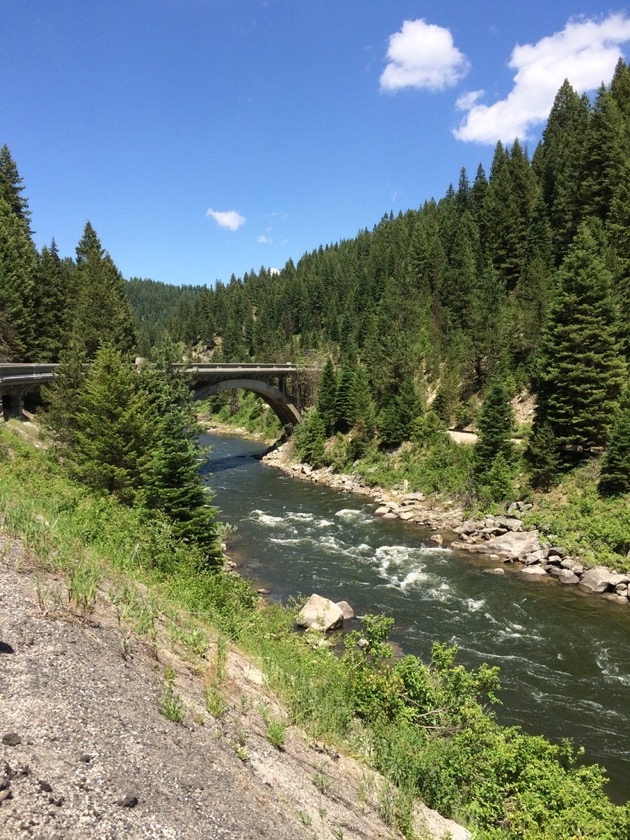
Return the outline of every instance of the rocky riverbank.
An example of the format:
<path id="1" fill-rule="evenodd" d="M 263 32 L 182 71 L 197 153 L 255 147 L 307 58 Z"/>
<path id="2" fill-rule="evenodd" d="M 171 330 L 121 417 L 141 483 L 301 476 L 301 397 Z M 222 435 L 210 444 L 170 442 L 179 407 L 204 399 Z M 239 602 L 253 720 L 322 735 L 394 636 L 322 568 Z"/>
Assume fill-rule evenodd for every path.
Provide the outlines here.
<path id="1" fill-rule="evenodd" d="M 291 462 L 291 441 L 269 451 L 262 460 L 267 464 L 273 466 L 296 478 L 322 484 L 337 490 L 370 497 L 377 505 L 374 515 L 387 519 L 397 519 L 417 525 L 431 532 L 431 538 L 437 544 L 486 556 L 497 565 L 487 569 L 486 573 L 505 574 L 504 564 L 517 564 L 524 575 L 564 586 L 574 586 L 588 594 L 596 594 L 621 605 L 630 604 L 630 572 L 618 573 L 604 566 L 588 567 L 578 557 L 570 556 L 562 546 L 553 544 L 538 530 L 524 530 L 523 520 L 519 516 L 532 507 L 519 501 L 510 507 L 508 516 L 488 516 L 478 522 L 467 519 L 462 508 L 450 500 L 438 501 L 421 493 L 406 492 L 404 488 L 391 490 L 368 486 L 360 475 L 337 474 L 329 467 L 316 469 L 307 464 Z"/>

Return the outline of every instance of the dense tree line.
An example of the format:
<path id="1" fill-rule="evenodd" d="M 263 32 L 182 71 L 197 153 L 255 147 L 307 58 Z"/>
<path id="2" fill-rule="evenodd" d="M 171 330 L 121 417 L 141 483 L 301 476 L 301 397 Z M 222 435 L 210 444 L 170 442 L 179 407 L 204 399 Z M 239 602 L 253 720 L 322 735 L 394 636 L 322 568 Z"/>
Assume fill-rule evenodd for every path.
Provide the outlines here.
<path id="1" fill-rule="evenodd" d="M 610 86 L 602 86 L 592 102 L 565 82 L 558 92 L 541 140 L 531 159 L 517 139 L 512 145 L 497 144 L 488 176 L 480 165 L 472 182 L 462 169 L 456 188 L 450 185 L 444 197 L 397 216 L 387 215 L 372 230 L 304 255 L 295 266 L 291 260 L 278 275 L 264 269 L 202 291 L 177 313 L 179 335 L 210 349 L 217 360 L 317 360 L 324 365 L 316 414 L 309 417 L 306 449 L 321 457 L 321 437 L 358 427 L 357 438 L 375 437 L 382 446 L 395 446 L 413 437 L 413 425 L 430 408 L 447 426 L 464 426 L 478 419 L 482 436 L 475 461 L 475 475 L 495 483 L 494 497 L 500 493 L 510 452 L 496 441 L 511 434 L 506 413 L 502 431 L 483 431 L 492 413 L 483 400 L 495 404 L 500 390 L 506 400 L 525 387 L 535 394 L 537 405 L 529 449 L 533 480 L 545 487 L 559 471 L 608 444 L 630 359 L 630 70 L 620 59 Z M 352 406 L 358 392 L 370 403 L 359 410 Z M 362 380 L 352 397 L 354 378 Z M 604 479 L 602 488 L 619 486 Z"/>
<path id="2" fill-rule="evenodd" d="M 411 439 L 428 411 L 444 425 L 463 427 L 478 420 L 482 438 L 475 462 L 476 478 L 494 476 L 498 486 L 511 453 L 496 441 L 512 432 L 482 429 L 497 422 L 487 404 L 526 388 L 535 394 L 537 406 L 529 447 L 533 481 L 549 486 L 557 471 L 608 445 L 614 421 L 618 437 L 627 426 L 616 419 L 630 359 L 630 69 L 620 59 L 610 86 L 602 85 L 592 102 L 565 82 L 559 90 L 540 141 L 531 158 L 520 142 L 497 144 L 488 175 L 480 165 L 472 181 L 464 168 L 441 200 L 429 200 L 420 209 L 385 216 L 371 231 L 362 230 L 355 238 L 320 247 L 278 272 L 262 268 L 211 288 L 174 287 L 137 278 L 125 283 L 88 222 L 74 259 L 60 257 L 54 243 L 38 253 L 33 244 L 21 180 L 6 146 L 0 155 L 0 353 L 11 359 L 57 360 L 70 345 L 92 359 L 103 336 L 123 353 L 139 347 L 144 356 L 165 339 L 202 351 L 215 360 L 314 361 L 325 367 L 313 422 L 318 436 L 349 432 L 358 453 L 372 441 L 389 448 Z M 620 485 L 604 479 L 602 489 Z"/>

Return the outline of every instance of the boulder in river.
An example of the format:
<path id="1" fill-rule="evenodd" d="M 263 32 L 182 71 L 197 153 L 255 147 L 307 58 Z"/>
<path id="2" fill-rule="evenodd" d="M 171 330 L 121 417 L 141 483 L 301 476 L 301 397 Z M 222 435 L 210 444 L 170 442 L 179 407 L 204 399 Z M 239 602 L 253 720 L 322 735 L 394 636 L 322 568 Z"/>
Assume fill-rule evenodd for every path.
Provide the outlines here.
<path id="1" fill-rule="evenodd" d="M 618 584 L 630 582 L 630 576 L 627 574 L 616 573 L 603 566 L 599 566 L 588 570 L 582 575 L 580 582 L 580 588 L 590 593 L 602 593 L 610 589 L 614 589 Z"/>
<path id="2" fill-rule="evenodd" d="M 346 621 L 351 620 L 355 618 L 355 612 L 351 606 L 347 601 L 341 601 L 336 604 L 342 611 L 343 615 L 343 620 Z"/>
<path id="3" fill-rule="evenodd" d="M 344 617 L 342 609 L 336 604 L 329 599 L 313 594 L 308 600 L 296 618 L 296 623 L 300 626 L 319 631 L 326 632 L 341 626 L 343 622 Z"/>
<path id="4" fill-rule="evenodd" d="M 539 547 L 538 540 L 538 533 L 534 530 L 524 532 L 510 532 L 493 538 L 481 543 L 472 544 L 468 543 L 460 544 L 456 542 L 452 544 L 453 548 L 463 548 L 468 551 L 489 554 L 496 554 L 505 559 L 522 561 Z"/>

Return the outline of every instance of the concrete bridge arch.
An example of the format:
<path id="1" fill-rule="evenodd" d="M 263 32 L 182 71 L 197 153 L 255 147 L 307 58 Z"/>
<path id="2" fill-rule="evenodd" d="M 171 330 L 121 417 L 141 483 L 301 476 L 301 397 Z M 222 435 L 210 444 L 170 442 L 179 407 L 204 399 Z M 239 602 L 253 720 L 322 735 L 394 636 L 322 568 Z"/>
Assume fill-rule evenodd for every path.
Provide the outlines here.
<path id="1" fill-rule="evenodd" d="M 297 409 L 278 388 L 258 379 L 244 379 L 229 379 L 211 384 L 195 384 L 195 399 L 202 399 L 229 390 L 240 389 L 252 392 L 261 397 L 270 407 L 278 417 L 282 425 L 297 425 L 302 419 Z"/>

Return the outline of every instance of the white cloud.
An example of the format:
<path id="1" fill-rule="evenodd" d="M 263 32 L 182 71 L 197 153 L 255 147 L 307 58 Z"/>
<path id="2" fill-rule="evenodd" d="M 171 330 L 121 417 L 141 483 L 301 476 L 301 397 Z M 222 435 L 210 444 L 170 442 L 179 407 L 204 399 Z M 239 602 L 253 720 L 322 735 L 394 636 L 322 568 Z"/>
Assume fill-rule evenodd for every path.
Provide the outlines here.
<path id="1" fill-rule="evenodd" d="M 218 226 L 232 231 L 236 231 L 246 222 L 246 218 L 236 211 L 235 210 L 225 211 L 216 211 L 211 208 L 207 210 L 206 216 L 215 220 Z"/>
<path id="2" fill-rule="evenodd" d="M 260 244 L 271 244 L 273 241 L 273 239 L 263 234 L 262 234 L 258 236 L 257 241 Z"/>
<path id="3" fill-rule="evenodd" d="M 418 88 L 433 91 L 442 90 L 455 84 L 467 73 L 469 66 L 466 56 L 456 48 L 449 30 L 434 24 L 430 24 L 422 19 L 404 21 L 401 30 L 390 36 L 387 54 L 388 63 L 380 78 L 380 88 L 384 91 L 394 91 L 408 87 Z"/>
<path id="4" fill-rule="evenodd" d="M 601 83 L 610 81 L 617 61 L 622 54 L 620 45 L 630 41 L 630 19 L 624 13 L 616 13 L 598 21 L 584 18 L 569 20 L 564 29 L 533 44 L 517 45 L 512 52 L 509 67 L 515 70 L 514 85 L 507 97 L 491 105 L 478 104 L 480 91 L 460 97 L 457 103 L 458 108 L 468 112 L 458 128 L 453 132 L 456 138 L 465 141 L 493 144 L 499 141 L 510 142 L 517 137 L 525 141 L 532 127 L 546 120 L 558 90 L 566 78 L 579 93 L 595 90 Z"/>

